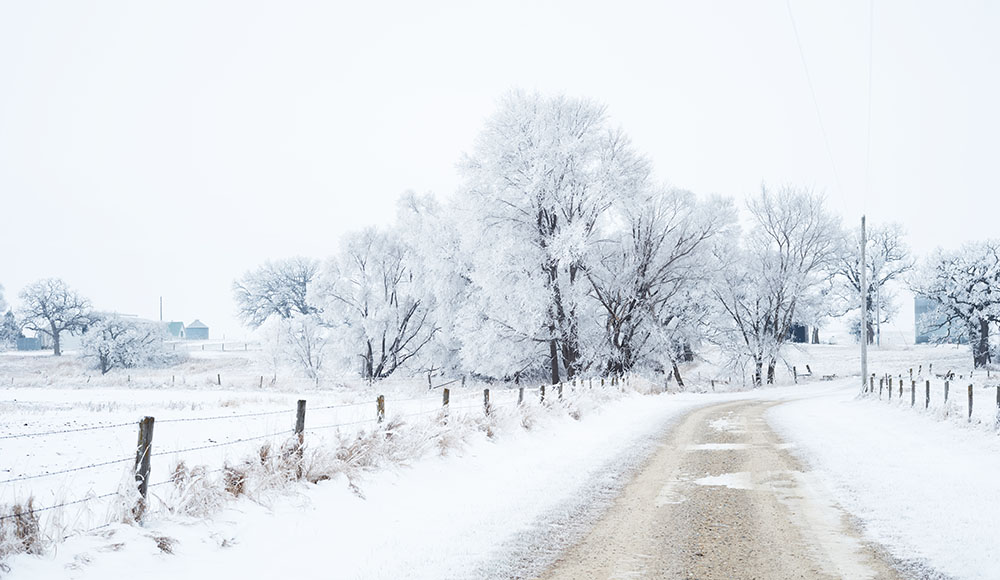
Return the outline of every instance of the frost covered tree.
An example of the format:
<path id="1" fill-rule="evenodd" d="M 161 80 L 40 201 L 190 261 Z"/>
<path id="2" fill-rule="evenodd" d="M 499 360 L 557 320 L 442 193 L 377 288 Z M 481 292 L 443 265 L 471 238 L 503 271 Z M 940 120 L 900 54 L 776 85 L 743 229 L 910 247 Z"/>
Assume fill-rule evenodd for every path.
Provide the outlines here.
<path id="1" fill-rule="evenodd" d="M 103 375 L 115 368 L 135 368 L 165 363 L 168 357 L 163 344 L 166 337 L 166 329 L 163 324 L 117 316 L 107 316 L 98 318 L 90 324 L 82 339 L 83 356 L 92 360 Z"/>
<path id="2" fill-rule="evenodd" d="M 55 357 L 61 355 L 61 337 L 63 332 L 75 333 L 84 331 L 93 319 L 90 302 L 81 296 L 60 279 L 48 278 L 33 283 L 21 291 L 19 295 L 23 304 L 18 314 L 23 322 L 23 327 L 48 336 L 53 340 Z"/>
<path id="3" fill-rule="evenodd" d="M 723 247 L 718 254 L 723 263 L 720 279 L 712 290 L 727 322 L 719 334 L 724 346 L 738 358 L 752 365 L 752 378 L 754 386 L 773 382 L 781 350 L 788 338 L 792 324 L 804 322 L 822 310 L 822 302 L 836 262 L 840 239 L 840 224 L 825 208 L 821 197 L 804 190 L 788 187 L 773 192 L 764 187 L 761 193 L 747 202 L 752 227 L 738 247 Z"/>
<path id="4" fill-rule="evenodd" d="M 889 321 L 897 312 L 893 293 L 886 285 L 901 278 L 913 269 L 914 263 L 904 237 L 902 225 L 894 223 L 868 228 L 866 245 L 868 312 L 865 317 L 869 344 L 878 341 L 880 325 Z M 854 229 L 844 234 L 844 246 L 837 262 L 836 271 L 838 284 L 835 291 L 842 303 L 839 310 L 843 313 L 861 309 L 858 305 L 861 289 L 860 231 Z"/>
<path id="5" fill-rule="evenodd" d="M 675 378 L 681 382 L 677 356 L 696 339 L 697 329 L 705 314 L 699 289 L 715 275 L 710 242 L 714 237 L 730 230 L 736 216 L 730 201 L 715 198 L 701 204 L 689 191 L 659 190 L 629 200 L 622 205 L 620 221 L 601 246 L 600 256 L 585 269 L 592 296 L 601 307 L 604 331 L 604 344 L 608 350 L 603 367 L 604 371 L 613 374 L 628 372 L 641 362 L 668 362 Z"/>
<path id="6" fill-rule="evenodd" d="M 247 272 L 233 284 L 233 290 L 240 318 L 250 327 L 257 328 L 270 316 L 275 315 L 284 319 L 290 318 L 295 314 L 310 315 L 316 310 L 307 300 L 308 290 L 318 270 L 318 261 L 302 257 L 294 257 L 266 263 L 254 270 Z"/>
<path id="7" fill-rule="evenodd" d="M 331 335 L 328 329 L 324 328 L 316 315 L 309 315 L 294 313 L 290 317 L 278 319 L 278 323 L 281 327 L 286 353 L 295 366 L 311 379 L 318 380 L 325 366 L 331 341 Z"/>
<path id="8" fill-rule="evenodd" d="M 345 237 L 341 254 L 324 264 L 310 296 L 310 301 L 319 307 L 322 323 L 338 341 L 338 350 L 357 363 L 362 377 L 371 380 L 384 379 L 405 365 L 430 343 L 438 329 L 430 316 L 431 306 L 429 298 L 414 281 L 422 275 L 413 268 L 411 251 L 396 234 L 370 228 Z"/>
<path id="9" fill-rule="evenodd" d="M 19 325 L 13 312 L 9 310 L 0 318 L 0 348 L 8 347 L 12 344 L 19 338 L 23 336 Z"/>
<path id="10" fill-rule="evenodd" d="M 623 132 L 609 125 L 604 107 L 588 100 L 513 92 L 502 99 L 498 110 L 487 122 L 472 151 L 460 165 L 466 180 L 459 201 L 467 216 L 466 246 L 472 255 L 470 276 L 479 320 L 465 318 L 469 328 L 486 344 L 516 349 L 507 362 L 531 366 L 546 357 L 552 383 L 559 382 L 561 373 L 572 379 L 587 363 L 582 357 L 581 305 L 590 289 L 583 270 L 596 241 L 595 230 L 598 222 L 615 202 L 632 196 L 645 189 L 649 176 L 649 163 L 635 152 Z M 508 365 L 507 372 L 518 373 L 518 368 Z"/>
<path id="11" fill-rule="evenodd" d="M 412 294 L 421 296 L 429 311 L 429 319 L 434 320 L 437 330 L 433 338 L 411 362 L 412 370 L 424 372 L 442 371 L 461 374 L 467 370 L 461 359 L 464 341 L 460 324 L 461 314 L 469 298 L 471 266 L 467 255 L 463 252 L 460 229 L 462 224 L 451 207 L 441 204 L 431 194 L 421 195 L 408 192 L 398 199 L 395 230 L 400 240 L 408 249 L 407 261 L 411 270 L 419 274 L 412 277 Z"/>
<path id="12" fill-rule="evenodd" d="M 957 326 L 963 330 L 970 343 L 975 367 L 985 366 L 991 362 L 990 343 L 991 325 L 1000 322 L 1000 239 L 965 244 L 957 251 L 936 250 L 927 260 L 916 275 L 911 286 L 914 292 L 935 302 L 941 318 L 938 322 L 938 328 Z"/>

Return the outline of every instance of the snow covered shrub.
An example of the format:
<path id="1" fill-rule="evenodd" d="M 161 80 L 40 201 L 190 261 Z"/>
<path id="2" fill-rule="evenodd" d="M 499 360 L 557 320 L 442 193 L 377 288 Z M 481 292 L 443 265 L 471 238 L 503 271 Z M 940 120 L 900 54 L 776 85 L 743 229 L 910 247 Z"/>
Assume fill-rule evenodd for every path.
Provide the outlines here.
<path id="1" fill-rule="evenodd" d="M 135 319 L 129 319 L 116 316 L 110 316 L 101 319 L 89 327 L 82 340 L 83 356 L 93 360 L 94 365 L 104 374 L 115 368 L 133 368 L 164 365 L 170 362 L 174 359 L 164 348 L 164 340 L 166 336 L 166 327 L 157 323 Z"/>

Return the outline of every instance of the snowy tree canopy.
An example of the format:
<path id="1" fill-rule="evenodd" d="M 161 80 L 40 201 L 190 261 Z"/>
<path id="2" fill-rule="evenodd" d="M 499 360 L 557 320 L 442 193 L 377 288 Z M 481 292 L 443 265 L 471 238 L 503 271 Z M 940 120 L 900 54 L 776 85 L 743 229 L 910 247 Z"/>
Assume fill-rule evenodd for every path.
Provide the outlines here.
<path id="1" fill-rule="evenodd" d="M 869 343 L 876 339 L 877 333 L 871 321 L 877 326 L 892 319 L 898 310 L 893 300 L 895 295 L 885 286 L 912 270 L 914 263 L 905 240 L 904 230 L 900 224 L 890 224 L 869 226 L 867 231 L 866 260 L 867 269 L 866 276 L 868 300 L 867 327 Z M 841 302 L 834 308 L 841 314 L 860 309 L 861 275 L 860 232 L 856 227 L 844 233 L 844 246 L 836 265 L 837 283 L 835 294 Z"/>
<path id="2" fill-rule="evenodd" d="M 301 256 L 267 263 L 249 272 L 232 284 L 240 318 L 248 325 L 253 328 L 259 327 L 269 317 L 273 315 L 286 319 L 295 314 L 311 315 L 315 310 L 307 301 L 308 289 L 318 270 L 318 261 Z"/>

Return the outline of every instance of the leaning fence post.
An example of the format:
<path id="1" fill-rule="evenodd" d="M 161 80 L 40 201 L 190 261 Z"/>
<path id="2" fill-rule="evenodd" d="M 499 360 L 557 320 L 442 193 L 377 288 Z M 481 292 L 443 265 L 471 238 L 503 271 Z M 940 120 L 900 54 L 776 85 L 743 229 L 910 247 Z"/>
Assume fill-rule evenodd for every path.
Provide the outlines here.
<path id="1" fill-rule="evenodd" d="M 153 432 L 154 418 L 150 416 L 146 416 L 140 421 L 135 466 L 135 480 L 138 485 L 138 490 L 142 498 L 137 508 L 136 518 L 141 518 L 146 506 L 146 502 L 151 464 L 151 451 Z"/>
<path id="2" fill-rule="evenodd" d="M 793 367 L 793 380 L 796 385 L 797 383 L 797 375 L 798 377 L 797 369 L 794 365 Z"/>
<path id="3" fill-rule="evenodd" d="M 217 374 L 217 383 L 220 387 L 221 385 L 221 373 Z"/>
<path id="4" fill-rule="evenodd" d="M 490 402 L 490 391 L 487 387 L 483 392 L 483 396 L 484 414 L 489 417 L 491 411 Z"/>
<path id="5" fill-rule="evenodd" d="M 880 383 L 879 398 L 880 400 L 883 393 L 885 379 L 884 378 L 880 378 Z"/>
<path id="6" fill-rule="evenodd" d="M 973 385 L 969 383 L 968 388 L 968 419 L 971 423 L 971 419 L 973 410 Z"/>
<path id="7" fill-rule="evenodd" d="M 379 395 L 376 402 L 377 404 L 377 423 L 383 423 L 385 416 L 385 406 L 384 395 Z"/>
<path id="8" fill-rule="evenodd" d="M 559 383 L 557 389 L 558 397 L 561 401 L 563 398 L 563 384 Z"/>
<path id="9" fill-rule="evenodd" d="M 519 406 L 523 404 L 524 396 L 524 387 L 519 387 L 518 392 L 518 404 Z"/>

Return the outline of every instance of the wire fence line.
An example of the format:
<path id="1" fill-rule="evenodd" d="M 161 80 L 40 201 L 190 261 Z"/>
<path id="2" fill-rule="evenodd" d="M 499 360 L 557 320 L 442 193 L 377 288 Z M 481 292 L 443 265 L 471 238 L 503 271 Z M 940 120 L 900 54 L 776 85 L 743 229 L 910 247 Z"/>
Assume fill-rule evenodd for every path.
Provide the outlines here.
<path id="1" fill-rule="evenodd" d="M 135 422 L 129 422 L 107 425 L 102 425 L 56 430 L 29 433 L 19 434 L 12 434 L 0 436 L 0 440 L 47 436 L 61 434 L 89 431 L 109 429 L 124 427 L 135 427 Z"/>

